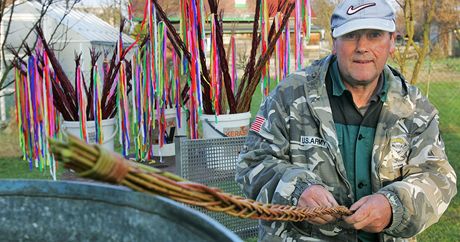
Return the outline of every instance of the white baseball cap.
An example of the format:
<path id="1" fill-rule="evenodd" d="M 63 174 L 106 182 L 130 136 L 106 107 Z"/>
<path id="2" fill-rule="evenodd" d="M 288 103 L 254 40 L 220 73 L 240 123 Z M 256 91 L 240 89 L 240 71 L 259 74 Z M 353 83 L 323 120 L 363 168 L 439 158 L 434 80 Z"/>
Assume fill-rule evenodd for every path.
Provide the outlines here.
<path id="1" fill-rule="evenodd" d="M 344 0 L 336 7 L 331 17 L 332 36 L 335 38 L 354 31 L 362 29 L 376 29 L 389 32 L 393 32 L 396 30 L 395 21 L 395 11 L 388 1 L 384 0 Z"/>

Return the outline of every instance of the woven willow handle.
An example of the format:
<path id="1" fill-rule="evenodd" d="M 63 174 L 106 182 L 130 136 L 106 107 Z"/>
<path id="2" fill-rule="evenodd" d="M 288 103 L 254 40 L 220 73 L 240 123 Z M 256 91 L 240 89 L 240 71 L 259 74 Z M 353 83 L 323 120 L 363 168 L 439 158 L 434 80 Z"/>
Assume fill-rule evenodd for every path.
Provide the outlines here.
<path id="1" fill-rule="evenodd" d="M 285 205 L 269 204 L 265 204 L 252 200 L 222 192 L 220 189 L 188 181 L 174 174 L 167 172 L 148 166 L 126 160 L 116 153 L 110 153 L 96 145 L 89 145 L 74 137 L 69 136 L 69 143 L 62 143 L 55 141 L 50 141 L 52 151 L 58 161 L 64 162 L 66 167 L 71 168 L 84 177 L 123 185 L 137 191 L 164 196 L 174 200 L 188 204 L 202 207 L 212 211 L 223 212 L 236 217 L 245 218 L 269 220 L 292 221 L 296 222 L 324 215 L 349 215 L 353 213 L 345 206 L 312 208 L 303 208 Z"/>

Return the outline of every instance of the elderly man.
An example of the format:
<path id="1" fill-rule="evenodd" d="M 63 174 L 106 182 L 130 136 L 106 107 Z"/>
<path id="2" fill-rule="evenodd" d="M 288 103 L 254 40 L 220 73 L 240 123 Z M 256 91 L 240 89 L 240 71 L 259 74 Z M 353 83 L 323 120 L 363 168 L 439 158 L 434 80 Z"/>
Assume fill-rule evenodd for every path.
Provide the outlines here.
<path id="1" fill-rule="evenodd" d="M 339 205 L 349 206 L 354 214 L 347 217 L 322 216 L 298 223 L 260 221 L 259 240 L 266 241 L 402 241 L 418 234 L 438 220 L 456 193 L 456 174 L 448 162 L 438 127 L 438 112 L 416 87 L 409 85 L 399 73 L 385 63 L 395 48 L 395 14 L 390 4 L 383 0 L 365 1 L 345 0 L 337 6 L 331 18 L 333 45 L 333 54 L 287 77 L 264 101 L 257 116 L 257 125 L 252 126 L 244 149 L 241 154 L 236 177 L 246 195 L 261 202 L 293 205 L 303 207 L 331 207 Z"/>

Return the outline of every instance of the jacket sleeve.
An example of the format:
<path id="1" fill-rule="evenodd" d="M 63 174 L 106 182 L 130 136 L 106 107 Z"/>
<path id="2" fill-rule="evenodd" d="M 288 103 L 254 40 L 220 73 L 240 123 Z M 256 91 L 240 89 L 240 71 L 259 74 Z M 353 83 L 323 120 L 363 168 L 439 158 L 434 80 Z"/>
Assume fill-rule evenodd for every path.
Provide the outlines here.
<path id="1" fill-rule="evenodd" d="M 289 108 L 284 105 L 275 89 L 263 102 L 255 120 L 252 125 L 243 150 L 240 154 L 236 172 L 236 180 L 247 197 L 257 200 L 264 203 L 271 203 L 295 205 L 302 192 L 311 184 L 321 184 L 320 178 L 314 173 L 294 164 L 290 160 L 289 110 Z"/>
<path id="2" fill-rule="evenodd" d="M 383 187 L 379 192 L 387 197 L 392 205 L 393 213 L 393 220 L 391 226 L 383 232 L 396 237 L 411 237 L 421 232 L 432 224 L 436 223 L 447 208 L 451 200 L 457 191 L 456 186 L 456 176 L 455 172 L 449 163 L 446 156 L 444 144 L 439 131 L 439 119 L 437 111 L 425 98 L 419 98 L 417 105 L 417 109 L 412 120 L 414 128 L 410 132 L 411 137 L 410 150 L 407 164 L 401 168 L 402 177 L 401 181 L 395 182 Z"/>

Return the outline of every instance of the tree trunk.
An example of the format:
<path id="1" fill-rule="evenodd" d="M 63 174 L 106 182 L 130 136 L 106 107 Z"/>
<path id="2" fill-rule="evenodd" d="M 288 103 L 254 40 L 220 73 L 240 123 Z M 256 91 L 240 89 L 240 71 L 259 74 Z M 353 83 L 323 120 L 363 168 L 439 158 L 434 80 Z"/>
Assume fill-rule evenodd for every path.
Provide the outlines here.
<path id="1" fill-rule="evenodd" d="M 424 0 L 424 9 L 428 11 L 424 19 L 423 28 L 423 45 L 421 49 L 419 49 L 418 53 L 418 57 L 412 73 L 412 77 L 410 81 L 411 84 L 416 84 L 418 80 L 418 76 L 423 65 L 425 58 L 426 57 L 430 47 L 431 42 L 430 40 L 431 24 L 435 9 L 435 0 Z"/>

